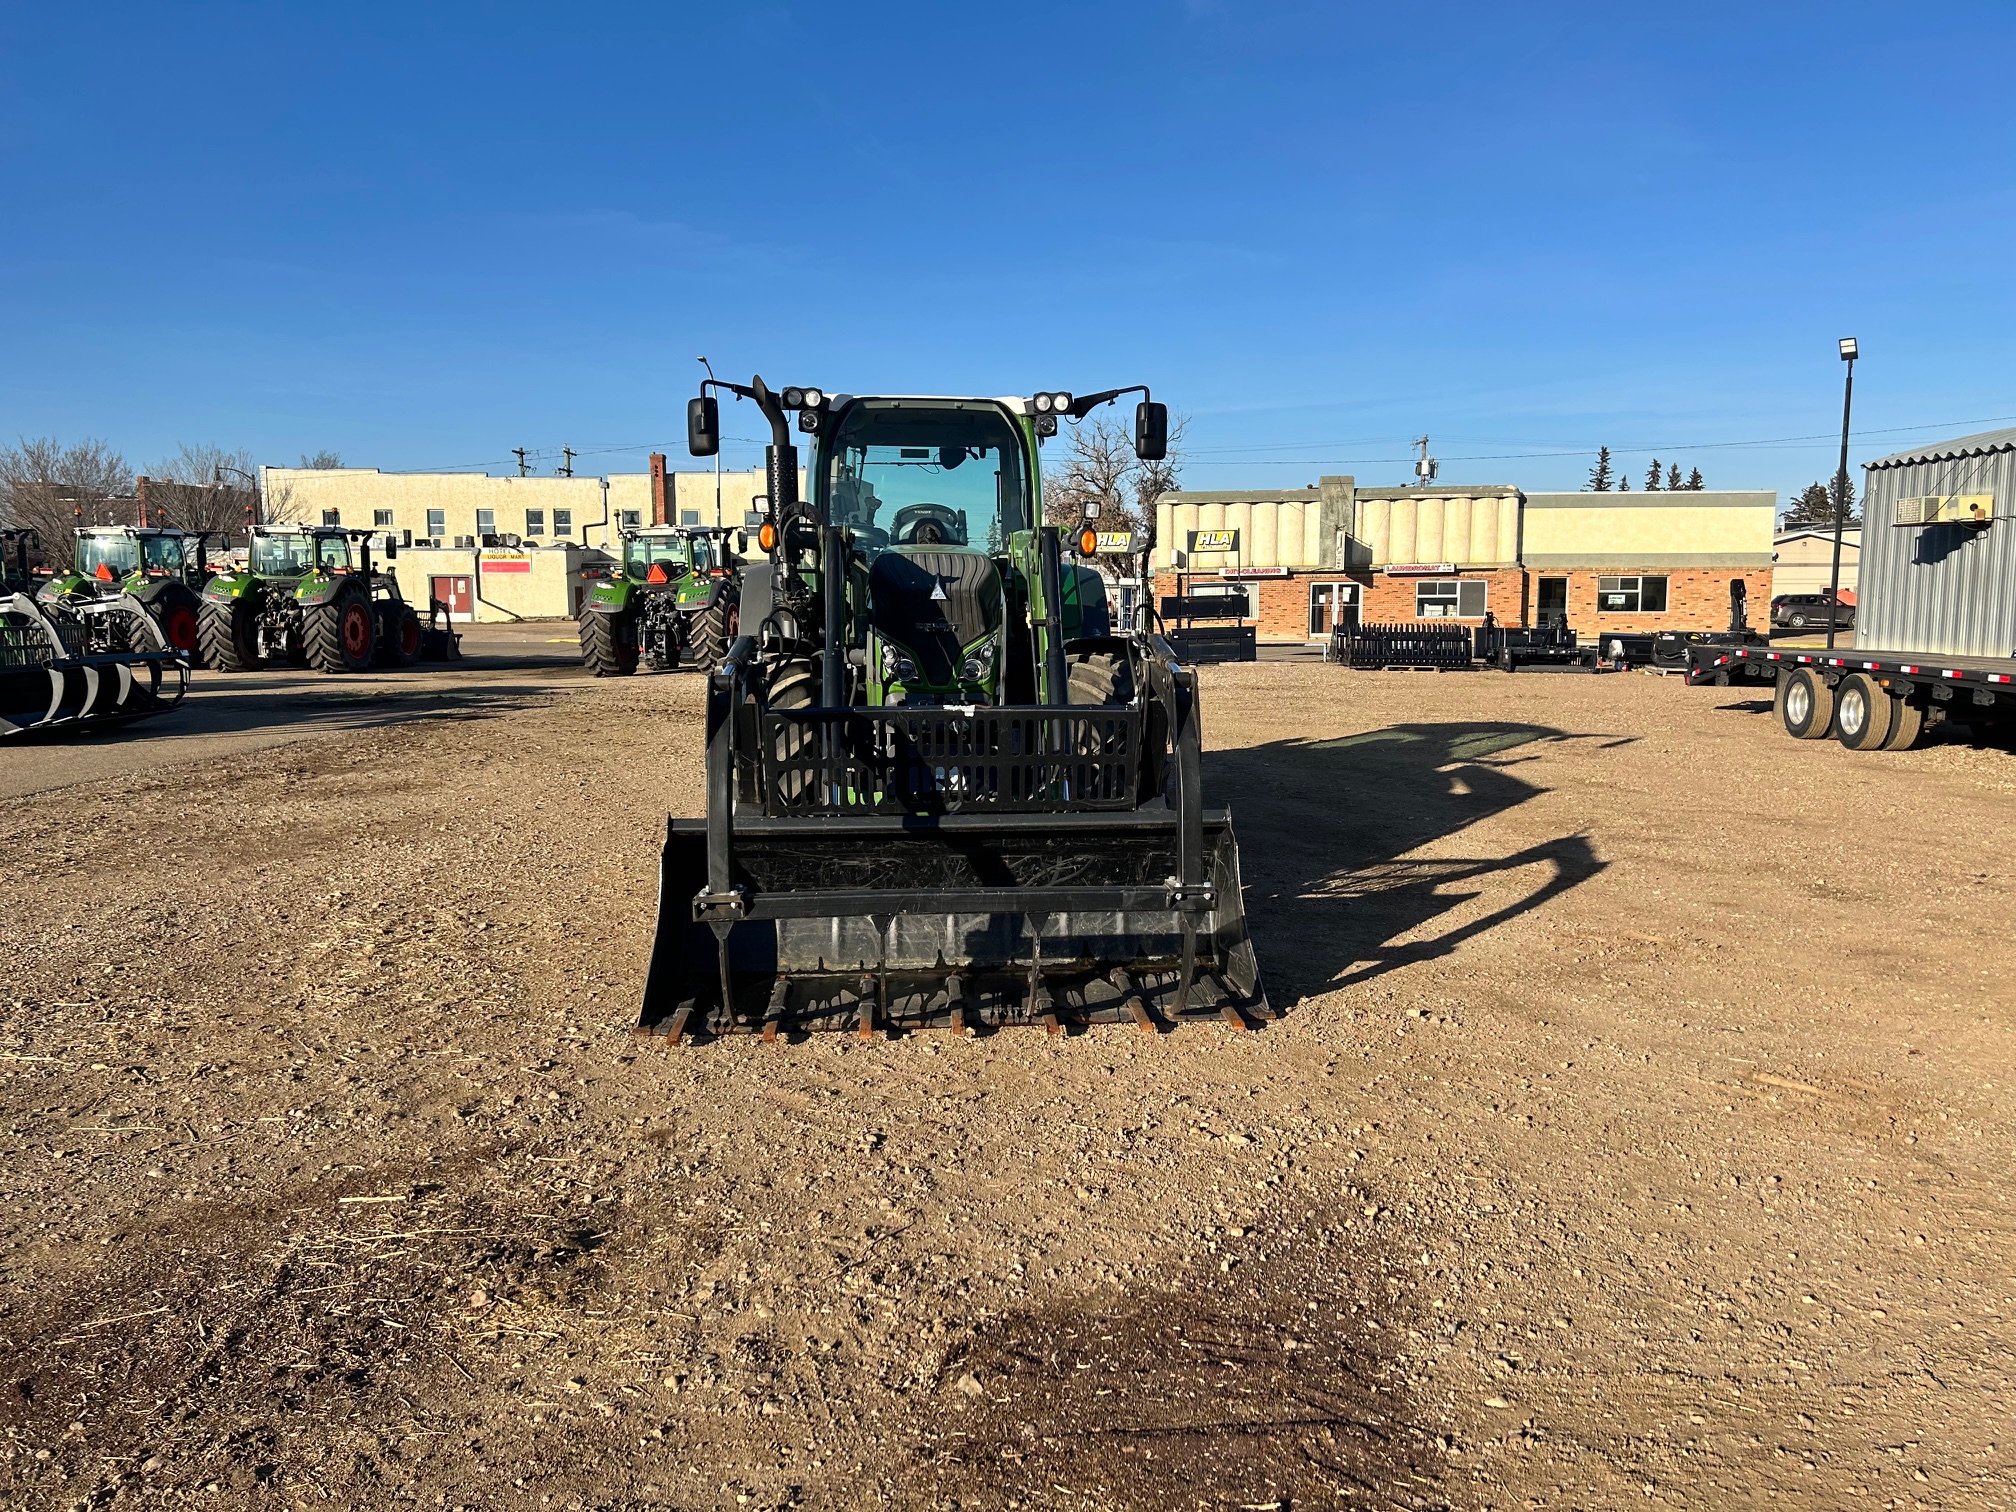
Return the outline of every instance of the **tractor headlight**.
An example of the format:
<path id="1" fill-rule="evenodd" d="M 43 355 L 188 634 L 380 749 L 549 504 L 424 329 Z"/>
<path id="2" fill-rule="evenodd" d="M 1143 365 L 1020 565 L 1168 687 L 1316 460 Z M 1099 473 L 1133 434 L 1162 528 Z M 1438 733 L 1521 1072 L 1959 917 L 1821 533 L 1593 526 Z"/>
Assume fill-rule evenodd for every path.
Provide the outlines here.
<path id="1" fill-rule="evenodd" d="M 821 413 L 817 408 L 807 407 L 798 412 L 798 426 L 801 431 L 807 433 L 817 433 L 820 428 L 821 420 Z"/>
<path id="2" fill-rule="evenodd" d="M 1034 396 L 1034 407 L 1039 414 L 1049 414 L 1052 409 L 1052 396 L 1047 393 L 1039 393 Z"/>
<path id="3" fill-rule="evenodd" d="M 815 410 L 823 406 L 825 398 L 822 391 L 815 388 L 807 388 L 803 394 L 803 402 L 806 407 Z"/>
<path id="4" fill-rule="evenodd" d="M 781 402 L 783 407 L 789 409 L 801 409 L 804 403 L 804 391 L 797 388 L 787 387 L 782 391 Z"/>
<path id="5" fill-rule="evenodd" d="M 884 682 L 895 682 L 908 683 L 917 679 L 918 671 L 915 662 L 908 656 L 885 644 L 881 649 L 881 669 Z"/>
<path id="6" fill-rule="evenodd" d="M 1001 633 L 997 631 L 970 649 L 960 665 L 960 678 L 969 684 L 983 682 L 993 671 Z"/>
<path id="7" fill-rule="evenodd" d="M 1052 396 L 1052 404 L 1055 412 L 1063 414 L 1069 411 L 1073 396 L 1067 392 L 1061 392 Z"/>

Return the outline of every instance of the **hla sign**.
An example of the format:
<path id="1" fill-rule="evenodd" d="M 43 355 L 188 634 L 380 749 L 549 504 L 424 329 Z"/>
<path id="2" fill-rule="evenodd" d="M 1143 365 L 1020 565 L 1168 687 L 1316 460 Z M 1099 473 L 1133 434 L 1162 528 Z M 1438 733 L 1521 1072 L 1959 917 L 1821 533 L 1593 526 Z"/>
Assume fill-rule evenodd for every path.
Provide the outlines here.
<path id="1" fill-rule="evenodd" d="M 1192 554 L 1210 552 L 1237 552 L 1239 548 L 1239 529 L 1222 529 L 1218 530 L 1195 530 L 1188 532 L 1189 550 Z"/>

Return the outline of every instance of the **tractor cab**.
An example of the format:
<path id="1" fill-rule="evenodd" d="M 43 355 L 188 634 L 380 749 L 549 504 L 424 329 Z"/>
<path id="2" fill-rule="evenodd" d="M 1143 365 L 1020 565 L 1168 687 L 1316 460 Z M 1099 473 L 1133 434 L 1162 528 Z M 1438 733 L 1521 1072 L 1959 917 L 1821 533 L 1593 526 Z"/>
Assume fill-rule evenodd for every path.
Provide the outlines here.
<path id="1" fill-rule="evenodd" d="M 248 566 L 254 576 L 265 578 L 302 578 L 312 575 L 345 575 L 357 568 L 351 533 L 339 527 L 303 527 L 258 527 L 253 529 Z"/>
<path id="2" fill-rule="evenodd" d="M 683 592 L 704 584 L 706 580 L 731 575 L 735 560 L 728 544 L 729 529 L 716 527 L 660 526 L 625 532 L 624 575 L 631 581 L 653 588 L 680 586 Z"/>
<path id="3" fill-rule="evenodd" d="M 113 583 L 136 577 L 146 581 L 178 580 L 189 581 L 202 575 L 200 543 L 202 538 L 174 528 L 111 526 L 78 529 L 73 561 L 74 575 L 101 583 Z"/>

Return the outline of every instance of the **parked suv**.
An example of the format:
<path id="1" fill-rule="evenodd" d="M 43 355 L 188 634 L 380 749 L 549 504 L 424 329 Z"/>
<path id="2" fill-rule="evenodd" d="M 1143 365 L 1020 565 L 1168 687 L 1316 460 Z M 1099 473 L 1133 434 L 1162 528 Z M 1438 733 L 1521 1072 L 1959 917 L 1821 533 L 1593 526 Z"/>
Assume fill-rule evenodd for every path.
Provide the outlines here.
<path id="1" fill-rule="evenodd" d="M 1770 621 L 1773 626 L 1804 629 L 1810 626 L 1827 627 L 1830 618 L 1829 609 L 1833 608 L 1833 621 L 1836 627 L 1852 627 L 1855 620 L 1855 604 L 1844 598 L 1837 605 L 1828 591 L 1809 594 L 1780 594 L 1771 599 Z"/>

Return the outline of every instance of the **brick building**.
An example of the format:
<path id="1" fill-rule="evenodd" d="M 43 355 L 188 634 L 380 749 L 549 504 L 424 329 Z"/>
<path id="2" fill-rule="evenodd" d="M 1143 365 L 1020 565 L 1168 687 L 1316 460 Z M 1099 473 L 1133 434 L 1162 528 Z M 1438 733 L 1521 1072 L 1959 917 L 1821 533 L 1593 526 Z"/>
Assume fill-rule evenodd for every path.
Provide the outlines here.
<path id="1" fill-rule="evenodd" d="M 1477 623 L 1488 613 L 1505 625 L 1528 625 L 1565 614 L 1580 632 L 1721 628 L 1727 624 L 1730 579 L 1742 578 L 1757 617 L 1770 597 L 1775 494 L 1768 492 L 1526 493 L 1511 485 L 1442 485 L 1360 488 L 1350 476 L 1333 476 L 1300 490 L 1171 493 L 1158 504 L 1155 595 L 1237 596 L 1264 641 L 1321 640 L 1337 622 L 1400 622 L 1446 618 Z"/>

